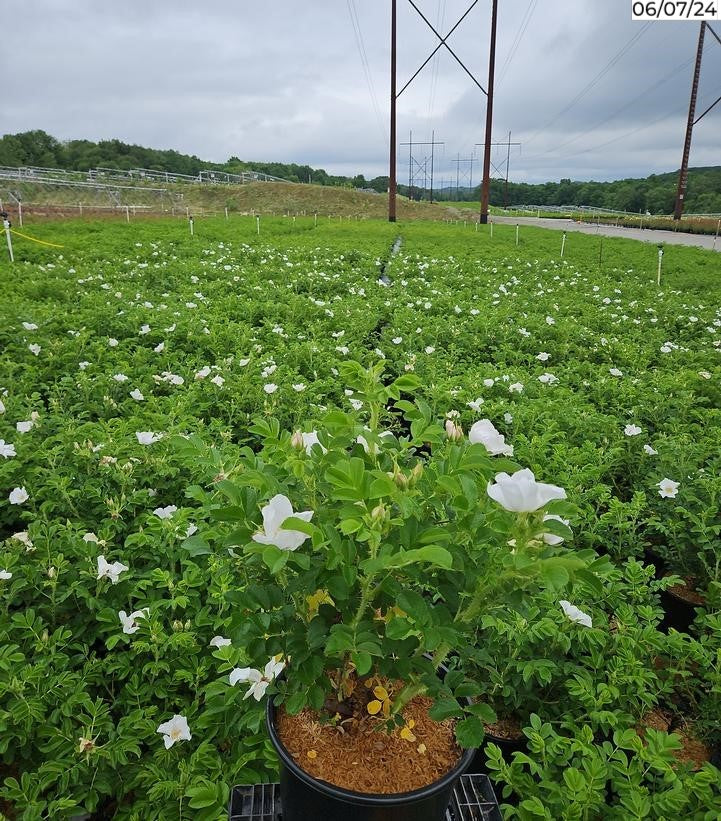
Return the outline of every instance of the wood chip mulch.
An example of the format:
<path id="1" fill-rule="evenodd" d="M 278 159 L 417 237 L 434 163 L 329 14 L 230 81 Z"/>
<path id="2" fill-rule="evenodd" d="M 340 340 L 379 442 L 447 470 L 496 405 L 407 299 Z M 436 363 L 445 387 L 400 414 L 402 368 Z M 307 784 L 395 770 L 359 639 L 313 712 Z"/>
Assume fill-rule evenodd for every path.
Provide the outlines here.
<path id="1" fill-rule="evenodd" d="M 381 718 L 366 715 L 346 723 L 347 730 L 342 731 L 331 724 L 319 722 L 319 713 L 306 708 L 296 715 L 290 717 L 281 706 L 276 715 L 276 725 L 280 739 L 297 764 L 313 777 L 345 789 L 362 793 L 379 794 L 403 793 L 430 785 L 441 778 L 457 764 L 462 752 L 455 742 L 453 718 L 437 723 L 427 715 L 433 701 L 424 697 L 415 697 L 404 710 L 403 716 L 408 724 L 415 722 L 411 730 L 415 742 L 401 738 L 401 728 L 395 728 L 389 735 Z"/>

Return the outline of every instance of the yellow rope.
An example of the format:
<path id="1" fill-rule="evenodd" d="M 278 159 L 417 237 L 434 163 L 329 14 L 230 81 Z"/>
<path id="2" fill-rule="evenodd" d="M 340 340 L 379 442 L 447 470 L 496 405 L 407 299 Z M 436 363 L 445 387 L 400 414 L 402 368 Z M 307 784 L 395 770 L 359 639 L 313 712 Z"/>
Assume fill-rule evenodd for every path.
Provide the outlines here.
<path id="1" fill-rule="evenodd" d="M 57 244 L 48 242 L 31 237 L 25 234 L 15 230 L 11 228 L 10 232 L 16 235 L 24 238 L 31 241 L 44 245 L 57 248 L 64 248 L 64 246 Z"/>

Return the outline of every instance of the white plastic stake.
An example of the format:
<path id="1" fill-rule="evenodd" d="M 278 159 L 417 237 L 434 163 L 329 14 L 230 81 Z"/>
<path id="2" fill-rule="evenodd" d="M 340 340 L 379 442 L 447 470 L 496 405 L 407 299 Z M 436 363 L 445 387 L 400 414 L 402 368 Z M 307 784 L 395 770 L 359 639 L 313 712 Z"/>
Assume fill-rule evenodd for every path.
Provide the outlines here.
<path id="1" fill-rule="evenodd" d="M 658 252 L 658 262 L 657 283 L 660 288 L 661 281 L 662 261 L 664 252 L 662 247 L 659 247 Z"/>
<path id="2" fill-rule="evenodd" d="M 518 246 L 519 242 L 519 224 L 517 224 L 516 227 L 516 246 Z"/>
<path id="3" fill-rule="evenodd" d="M 317 213 L 315 213 L 314 216 L 314 227 L 317 227 Z"/>
<path id="4" fill-rule="evenodd" d="M 561 258 L 565 257 L 564 256 L 565 247 L 566 239 L 566 231 L 564 231 L 563 234 L 562 239 L 561 254 Z"/>
<path id="5" fill-rule="evenodd" d="M 12 240 L 10 232 L 10 222 L 6 219 L 3 220 L 3 225 L 5 229 L 6 236 L 9 254 L 11 263 L 14 263 L 14 258 L 12 244 Z"/>
<path id="6" fill-rule="evenodd" d="M 225 216 L 226 222 L 228 219 L 228 209 L 229 208 L 225 207 Z"/>
<path id="7" fill-rule="evenodd" d="M 493 236 L 493 225 L 494 225 L 492 221 L 490 221 L 490 237 L 492 240 Z"/>
<path id="8" fill-rule="evenodd" d="M 479 223 L 477 220 L 475 226 L 475 231 L 478 232 L 478 229 Z"/>
<path id="9" fill-rule="evenodd" d="M 256 216 L 256 222 L 257 230 L 257 234 L 260 235 L 260 216 Z"/>
<path id="10" fill-rule="evenodd" d="M 296 222 L 296 217 L 294 214 L 293 219 L 293 223 L 295 226 Z"/>
<path id="11" fill-rule="evenodd" d="M 190 215 L 189 220 L 190 233 L 192 237 L 194 234 L 194 220 L 192 216 L 191 217 Z"/>
<path id="12" fill-rule="evenodd" d="M 129 208 L 126 204 L 125 208 L 126 214 L 126 221 L 129 225 L 130 221 L 130 217 Z"/>
<path id="13" fill-rule="evenodd" d="M 23 225 L 23 224 L 22 201 L 18 201 L 18 207 L 19 225 L 22 229 Z"/>
<path id="14" fill-rule="evenodd" d="M 721 228 L 721 219 L 720 219 L 717 224 L 717 228 L 713 243 L 712 250 L 715 250 L 717 241 L 719 236 L 719 231 Z"/>

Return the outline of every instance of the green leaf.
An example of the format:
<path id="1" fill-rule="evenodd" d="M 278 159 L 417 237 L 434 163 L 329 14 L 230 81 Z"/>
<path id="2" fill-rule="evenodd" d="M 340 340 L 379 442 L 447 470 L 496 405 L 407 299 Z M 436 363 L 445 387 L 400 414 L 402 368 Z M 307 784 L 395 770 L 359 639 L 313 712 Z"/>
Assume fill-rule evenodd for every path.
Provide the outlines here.
<path id="1" fill-rule="evenodd" d="M 458 721 L 455 730 L 456 738 L 460 746 L 465 749 L 470 749 L 479 747 L 484 737 L 484 728 L 480 719 L 474 716 Z"/>
<path id="2" fill-rule="evenodd" d="M 367 560 L 361 563 L 361 567 L 366 573 L 371 574 L 384 570 L 397 569 L 418 563 L 427 563 L 451 570 L 453 561 L 451 553 L 444 548 L 437 546 L 427 546 L 407 551 L 400 551 L 396 553 L 383 555 L 373 560 Z"/>
<path id="3" fill-rule="evenodd" d="M 218 796 L 215 785 L 208 783 L 197 786 L 189 787 L 186 792 L 186 796 L 190 797 L 189 806 L 194 809 L 199 809 L 212 806 L 216 804 L 218 800 Z"/>
<path id="4" fill-rule="evenodd" d="M 541 563 L 541 576 L 545 584 L 552 589 L 559 590 L 565 587 L 568 583 L 570 579 L 569 574 L 565 567 L 555 564 L 551 564 L 551 559 Z"/>
<path id="5" fill-rule="evenodd" d="M 583 776 L 577 768 L 573 767 L 568 767 L 563 772 L 563 778 L 566 785 L 571 792 L 578 793 L 584 790 L 586 784 Z"/>
<path id="6" fill-rule="evenodd" d="M 396 379 L 393 384 L 397 389 L 406 393 L 412 393 L 422 387 L 423 383 L 420 378 L 412 374 L 408 373 L 401 376 Z"/>
<path id="7" fill-rule="evenodd" d="M 429 716 L 436 721 L 441 721 L 449 717 L 458 716 L 463 715 L 463 710 L 455 699 L 446 699 L 439 699 L 428 711 Z"/>
<path id="8" fill-rule="evenodd" d="M 238 506 L 230 506 L 226 507 L 212 508 L 210 512 L 213 519 L 217 521 L 236 522 L 245 521 L 246 515 L 244 509 Z"/>
<path id="9" fill-rule="evenodd" d="M 522 809 L 534 816 L 542 818 L 552 818 L 547 813 L 546 809 L 541 801 L 538 797 L 534 797 L 531 799 L 527 799 L 521 802 L 520 807 Z"/>
<path id="10" fill-rule="evenodd" d="M 300 532 L 304 534 L 312 537 L 317 529 L 311 522 L 307 522 L 294 516 L 291 516 L 284 520 L 280 526 L 280 529 Z"/>
<path id="11" fill-rule="evenodd" d="M 192 536 L 184 540 L 181 544 L 181 548 L 187 551 L 190 555 L 192 557 L 203 555 L 211 554 L 212 550 L 202 534 L 197 533 Z"/>
<path id="12" fill-rule="evenodd" d="M 356 667 L 357 673 L 362 676 L 367 674 L 370 670 L 372 666 L 372 658 L 370 654 L 366 652 L 355 652 L 351 654 L 352 660 Z"/>
<path id="13" fill-rule="evenodd" d="M 497 716 L 494 710 L 487 704 L 482 702 L 478 702 L 465 707 L 465 711 L 479 717 L 484 724 L 492 724 L 496 722 Z"/>
<path id="14" fill-rule="evenodd" d="M 386 476 L 382 476 L 374 479 L 370 487 L 369 498 L 374 500 L 386 496 L 394 496 L 397 491 L 397 488 L 393 480 Z"/>
<path id="15" fill-rule="evenodd" d="M 300 712 L 306 706 L 306 698 L 304 692 L 292 694 L 285 702 L 285 709 L 290 715 L 294 715 Z"/>

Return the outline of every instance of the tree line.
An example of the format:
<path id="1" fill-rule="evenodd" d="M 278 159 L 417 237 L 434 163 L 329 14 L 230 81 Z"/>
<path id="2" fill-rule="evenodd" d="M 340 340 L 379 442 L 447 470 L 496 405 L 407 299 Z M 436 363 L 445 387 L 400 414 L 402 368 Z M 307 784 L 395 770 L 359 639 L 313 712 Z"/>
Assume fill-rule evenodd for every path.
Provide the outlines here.
<path id="1" fill-rule="evenodd" d="M 138 168 L 195 176 L 202 170 L 236 173 L 246 170 L 255 170 L 293 182 L 375 190 L 380 193 L 387 192 L 389 176 L 380 176 L 367 180 L 362 173 L 352 177 L 327 174 L 325 170 L 293 163 L 265 162 L 249 162 L 232 155 L 226 163 L 213 163 L 172 150 L 159 150 L 126 143 L 116 139 L 96 142 L 85 140 L 60 141 L 40 129 L 14 134 L 7 134 L 0 138 L 0 166 L 34 166 L 83 171 L 98 167 L 126 170 Z M 629 179 L 607 182 L 561 180 L 539 184 L 509 182 L 507 187 L 502 179 L 491 180 L 490 199 L 491 205 L 584 205 L 636 213 L 667 214 L 672 212 L 676 193 L 677 171 L 638 179 Z M 721 166 L 690 169 L 685 209 L 689 212 L 721 213 Z M 457 199 L 480 200 L 480 186 L 473 188 L 447 188 L 434 192 L 434 199 L 445 201 Z M 429 190 L 399 185 L 399 193 L 414 199 L 429 199 Z"/>

